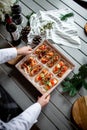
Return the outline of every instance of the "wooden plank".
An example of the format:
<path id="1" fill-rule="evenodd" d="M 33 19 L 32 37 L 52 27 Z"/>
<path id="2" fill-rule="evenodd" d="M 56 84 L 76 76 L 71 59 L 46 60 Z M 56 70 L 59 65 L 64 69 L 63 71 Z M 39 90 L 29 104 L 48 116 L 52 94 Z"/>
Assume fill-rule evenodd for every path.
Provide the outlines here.
<path id="1" fill-rule="evenodd" d="M 23 21 L 21 25 L 23 27 L 25 27 L 27 24 L 27 18 L 26 20 L 25 16 L 22 15 L 23 19 Z"/>
<path id="2" fill-rule="evenodd" d="M 55 7 L 53 6 L 45 0 L 41 1 L 42 0 L 33 0 L 35 3 L 45 10 L 55 10 Z"/>
<path id="3" fill-rule="evenodd" d="M 69 6 L 69 8 L 75 9 L 76 12 L 82 17 L 86 20 L 87 20 L 87 16 L 86 13 L 87 15 L 87 10 L 85 9 L 75 2 L 71 0 L 67 1 L 69 0 L 63 0 L 65 1 L 61 0 L 62 2 L 68 6 Z"/>
<path id="4" fill-rule="evenodd" d="M 80 95 L 82 96 L 86 96 L 87 94 L 87 89 L 86 89 L 83 87 L 82 87 L 79 92 Z"/>
<path id="5" fill-rule="evenodd" d="M 84 30 L 85 29 L 83 29 L 86 22 L 86 20 L 85 19 L 80 17 L 77 12 L 76 13 L 73 9 L 72 11 L 74 11 L 75 17 L 75 23 L 77 24 L 76 27 L 77 27 L 80 38 L 82 38 L 84 42 L 85 41 L 87 44 L 86 36 L 84 32 L 83 34 Z M 69 6 L 64 4 L 65 3 L 61 3 L 61 1 L 54 0 L 56 1 L 52 0 L 51 1 L 49 0 L 50 1 L 46 0 L 49 2 L 57 8 L 59 9 L 64 8 L 69 8 Z M 80 10 L 81 10 L 81 9 L 80 8 Z M 80 22 L 79 23 L 79 21 L 80 21 Z M 84 21 L 84 22 L 83 23 L 83 21 Z M 78 27 L 78 25 L 79 25 L 79 26 Z"/>
<path id="6" fill-rule="evenodd" d="M 69 59 L 71 59 L 71 56 L 74 59 L 74 61 L 73 60 L 71 60 L 74 63 L 75 61 L 78 62 L 76 63 L 76 68 L 79 69 L 77 68 L 77 63 L 79 64 L 85 64 L 86 63 L 86 60 L 85 60 L 87 56 L 82 53 L 82 52 L 80 52 L 78 49 L 72 48 L 66 46 L 62 46 L 60 45 L 58 46 L 58 45 L 56 45 L 56 48 L 58 48 L 58 50 L 60 50 L 64 54 L 65 54 L 66 57 L 68 57 L 68 55 L 70 55 Z M 68 55 L 66 55 L 66 53 L 64 53 L 64 51 L 67 52 Z M 62 49 L 64 49 L 62 50 Z M 63 51 L 63 50 L 65 50 Z M 87 47 L 86 47 L 87 48 Z M 60 49 L 61 48 L 61 49 Z M 76 72 L 77 72 L 77 71 Z"/>
<path id="7" fill-rule="evenodd" d="M 78 31 L 78 35 L 80 38 L 81 39 L 87 44 L 87 37 L 84 31 L 84 29 L 83 29 L 76 24 L 77 25 L 75 25 Z"/>
<path id="8" fill-rule="evenodd" d="M 64 93 L 63 92 L 63 86 L 60 84 L 57 89 L 57 91 L 58 91 L 69 101 L 73 104 L 74 103 L 76 99 L 80 97 L 79 92 L 73 97 L 69 96 L 69 93 L 68 92 Z"/>
<path id="9" fill-rule="evenodd" d="M 78 50 L 76 49 L 63 46 L 61 47 L 68 52 L 79 64 L 85 64 L 87 62 L 85 60 L 87 56 L 86 56 Z"/>
<path id="10" fill-rule="evenodd" d="M 68 117 L 66 118 L 70 120 L 71 118 L 70 113 L 72 105 L 68 100 L 55 89 L 51 94 L 51 100 L 54 105 L 66 116 L 64 117 Z"/>
<path id="11" fill-rule="evenodd" d="M 45 10 L 43 9 L 31 0 L 27 1 L 29 0 L 22 1 L 24 0 L 20 0 L 25 6 L 26 4 L 26 8 L 27 7 L 35 12 L 38 12 L 40 10 Z"/>
<path id="12" fill-rule="evenodd" d="M 40 10 L 48 10 L 62 8 L 67 7 L 74 11 L 75 15 L 75 23 L 78 30 L 78 33 L 81 40 L 81 45 L 82 43 L 81 49 L 76 49 L 58 45 L 57 46 L 55 45 L 62 53 L 74 63 L 76 67 L 75 68 L 74 73 L 78 72 L 78 68 L 79 68 L 81 64 L 85 63 L 85 60 L 87 56 L 87 38 L 83 32 L 84 25 L 86 21 L 87 20 L 83 17 L 87 14 L 81 15 L 80 12 L 84 11 L 80 9 L 83 9 L 79 7 L 75 4 L 75 8 L 73 8 L 74 5 L 70 5 L 71 0 L 70 1 L 66 0 L 65 1 L 61 0 L 54 0 L 56 1 L 50 0 L 42 0 L 44 1 L 38 0 L 29 0 L 31 1 L 25 0 L 26 1 L 21 0 L 20 5 L 22 6 L 23 10 L 22 14 L 24 20 L 23 27 L 25 26 L 27 21 L 26 20 L 25 16 L 29 13 L 29 15 L 32 11 L 37 12 Z M 72 105 L 76 99 L 77 98 L 81 95 L 87 94 L 87 92 L 83 89 L 80 90 L 79 94 L 78 94 L 74 97 L 73 98 L 68 96 L 67 94 L 62 94 L 61 88 L 62 90 L 62 86 L 61 84 L 52 92 L 51 97 L 50 103 L 42 110 L 42 112 L 39 117 L 39 122 L 37 123 L 41 130 L 47 129 L 50 130 L 73 130 L 77 129 L 75 125 L 71 121 L 71 111 Z M 19 74 L 16 72 L 15 71 L 16 77 L 11 73 L 14 73 L 15 69 L 13 71 L 8 67 L 4 64 L 5 65 L 1 65 L 1 66 L 4 70 L 6 74 L 10 74 L 11 77 L 9 81 L 11 80 L 11 84 L 13 84 L 14 88 L 7 87 L 7 88 L 5 89 L 10 88 L 6 91 L 10 90 L 12 94 L 13 93 L 12 90 L 13 89 L 15 93 L 22 91 L 23 93 L 23 98 L 25 94 L 25 96 L 29 99 L 24 98 L 24 100 L 26 100 L 22 107 L 25 109 L 25 108 L 28 104 L 29 101 L 31 105 L 34 101 L 35 102 L 36 95 L 33 94 L 35 90 L 30 89 L 34 86 L 32 86 L 30 87 L 28 83 L 27 83 L 24 78 L 25 77 L 21 78 L 21 74 Z M 10 86 L 6 78 L 6 80 L 8 86 Z M 2 32 L 2 33 L 5 37 L 3 29 Z M 68 76 L 72 76 L 73 73 L 72 73 Z M 17 78 L 19 75 L 20 79 L 20 80 Z M 19 95 L 20 99 L 22 96 L 22 94 L 21 92 L 21 97 Z M 76 9 L 77 6 L 80 10 Z M 15 89 L 15 87 L 16 85 L 17 89 Z M 19 98 L 18 101 L 20 101 Z M 3 80 L 4 82 L 4 79 Z M 21 103 L 22 105 L 22 102 Z"/>
<path id="13" fill-rule="evenodd" d="M 51 120 L 50 120 L 47 118 L 46 117 L 43 113 L 41 113 L 38 119 L 38 120 L 37 124 L 40 129 L 41 130 L 59 130 L 59 128 L 55 127 L 54 124 L 52 124 Z"/>
<path id="14" fill-rule="evenodd" d="M 41 3 L 42 6 L 42 3 L 44 3 L 43 6 L 47 3 L 44 1 L 41 3 L 40 1 L 37 2 Z M 79 28 L 80 30 L 79 32 L 81 32 L 82 35 L 82 32 L 81 31 L 83 31 L 81 28 Z M 79 54 L 77 56 L 79 56 Z M 85 44 L 85 45 L 87 45 Z M 84 52 L 84 50 L 83 51 Z M 44 2 L 45 2 L 45 3 Z M 84 48 L 84 47 L 83 47 Z M 86 48 L 86 47 L 85 48 Z M 75 53 L 76 54 L 76 53 Z M 76 58 L 77 58 L 77 57 Z"/>
<path id="15" fill-rule="evenodd" d="M 57 106 L 62 112 L 63 113 L 67 116 L 67 118 L 69 118 L 70 120 L 69 109 L 71 108 L 71 103 L 68 102 L 61 94 L 57 92 L 55 89 L 54 92 L 52 94 L 54 93 L 57 94 L 57 97 L 58 97 L 58 102 L 59 102 L 59 99 L 60 99 L 60 103 L 59 103 L 60 105 L 58 105 L 58 103 L 57 103 Z M 31 88 L 32 88 L 33 86 L 31 85 L 32 87 L 30 88 L 30 87 L 29 88 L 27 86 L 29 86 L 28 83 L 26 82 L 26 79 L 24 80 L 24 77 L 22 77 L 21 75 L 20 76 L 21 77 L 21 81 L 19 82 L 18 78 L 17 78 L 17 76 L 19 77 L 19 74 L 17 76 L 14 75 L 13 77 L 13 79 L 19 87 L 21 87 L 21 89 L 23 89 L 23 91 L 26 91 L 26 92 L 29 97 L 30 98 L 32 99 L 32 95 L 30 94 L 32 90 Z M 63 99 L 66 105 L 65 106 L 64 108 L 62 108 L 63 103 L 61 102 Z M 51 97 L 51 100 L 55 100 L 55 96 L 53 97 L 54 99 L 52 99 L 52 97 Z M 48 115 L 48 112 L 45 111 L 45 114 Z M 33 95 L 34 96 L 33 98 L 35 97 L 35 94 Z M 49 110 L 50 112 L 51 106 Z M 53 103 L 56 104 L 56 103 L 55 103 L 52 101 Z M 66 108 L 65 107 L 68 107 L 68 109 Z M 59 108 L 61 107 L 62 109 Z M 23 81 L 22 83 L 21 81 Z M 19 84 L 21 84 L 20 86 Z M 36 92 L 37 90 L 35 90 Z M 33 90 L 34 90 L 34 87 Z M 57 102 L 55 101 L 55 102 Z M 15 77 L 14 76 L 15 76 Z M 16 79 L 15 78 L 16 78 Z M 23 79 L 22 78 L 23 78 Z M 18 81 L 17 80 L 18 80 Z M 31 89 L 31 90 L 30 89 Z M 48 117 L 49 117 L 49 116 Z"/>
<path id="16" fill-rule="evenodd" d="M 7 33 L 6 27 L 2 24 L 0 24 L 0 32 L 5 38 L 6 39 L 9 41 L 11 41 L 11 37 L 9 33 L 8 31 Z"/>
<path id="17" fill-rule="evenodd" d="M 1 34 L 0 36 L 0 50 L 2 48 L 6 48 L 10 47 L 10 44 L 9 46 L 8 41 L 3 38 Z"/>
<path id="18" fill-rule="evenodd" d="M 42 112 L 47 116 L 48 119 L 49 117 L 49 121 L 51 118 L 51 120 L 55 125 L 57 127 L 62 130 L 62 128 L 63 128 L 67 129 L 65 130 L 70 129 L 71 125 L 70 127 L 70 124 L 75 127 L 72 123 L 68 124 L 68 122 L 66 118 L 65 119 L 64 115 L 62 115 L 60 111 L 62 111 L 62 113 L 63 113 L 67 116 L 69 116 L 65 114 L 65 110 L 64 109 L 60 110 L 59 110 L 56 108 L 53 109 L 54 105 L 55 106 L 53 103 L 49 103 L 49 105 L 47 105 L 46 110 L 45 108 Z M 34 101 L 32 98 L 31 92 L 30 91 L 32 90 L 29 90 L 32 88 L 33 90 L 32 92 L 34 93 L 34 90 L 33 86 L 31 85 L 31 88 L 30 87 L 26 87 L 29 86 L 30 86 L 26 79 L 25 78 L 20 75 L 22 74 L 14 75 L 18 72 L 14 73 L 16 72 L 13 72 L 13 77 L 11 74 L 11 79 L 13 79 L 17 85 L 18 86 L 23 90 L 30 99 Z M 64 100 L 64 101 L 67 105 L 65 106 L 68 106 L 68 109 L 70 105 L 71 106 L 69 102 L 68 103 L 66 99 L 65 101 L 65 98 L 64 99 L 62 95 L 61 99 Z M 58 98 L 58 101 L 60 99 L 60 95 L 61 94 L 57 93 Z M 59 123 L 64 122 L 65 122 L 64 125 L 62 125 Z M 20 77 L 21 80 L 19 81 L 17 77 Z M 33 99 L 35 97 L 35 93 L 34 95 L 33 93 Z M 67 108 L 66 110 L 69 115 Z M 53 116 L 53 113 L 57 113 L 55 114 Z M 64 104 L 59 105 L 61 106 Z M 61 118 L 61 122 L 60 121 Z M 58 125 L 60 124 L 60 126 Z M 58 95 L 59 94 L 59 97 Z"/>
<path id="19" fill-rule="evenodd" d="M 83 54 L 87 56 L 87 43 L 83 42 L 85 41 L 80 40 L 81 42 L 81 49 L 78 49 L 83 53 L 85 53 Z"/>
<path id="20" fill-rule="evenodd" d="M 59 127 L 59 130 L 64 130 L 62 129 L 67 130 L 74 130 L 76 128 L 74 124 L 68 121 L 65 117 L 58 109 L 59 108 L 56 108 L 54 104 L 49 103 L 47 106 L 48 107 L 45 107 L 44 111 L 46 115 L 47 117 L 48 115 L 49 121 L 51 118 L 51 120 L 58 129 Z M 62 124 L 62 122 L 63 122 L 63 123 Z"/>
<path id="21" fill-rule="evenodd" d="M 0 83 L 3 87 L 15 101 L 16 103 L 17 101 L 17 103 L 23 110 L 27 108 L 28 106 L 32 104 L 32 103 L 25 95 L 18 86 L 14 83 L 12 79 L 7 76 L 7 75 L 2 72 L 2 75 L 0 71 L 1 78 L 0 79 Z M 21 99 L 21 94 L 23 97 L 22 101 Z M 2 69 L 3 72 L 3 69 L 1 68 L 0 69 Z"/>
<path id="22" fill-rule="evenodd" d="M 40 1 L 42 0 L 33 0 L 33 1 L 42 7 L 44 7 L 44 10 L 51 10 L 56 9 L 60 9 L 64 7 L 65 8 L 69 8 L 69 7 L 60 1 L 58 0 L 57 1 L 49 0 L 45 1 L 47 0 Z M 75 19 L 74 17 L 76 23 L 83 28 L 84 28 L 84 26 L 86 22 L 86 20 L 80 16 L 77 12 L 74 11 L 74 9 L 70 9 L 74 12 Z M 79 21 L 80 21 L 80 22 L 79 23 Z"/>
<path id="23" fill-rule="evenodd" d="M 22 14 L 26 16 L 27 15 L 28 15 L 32 13 L 32 10 L 31 10 L 25 6 L 22 2 L 19 2 L 19 4 L 22 8 Z"/>

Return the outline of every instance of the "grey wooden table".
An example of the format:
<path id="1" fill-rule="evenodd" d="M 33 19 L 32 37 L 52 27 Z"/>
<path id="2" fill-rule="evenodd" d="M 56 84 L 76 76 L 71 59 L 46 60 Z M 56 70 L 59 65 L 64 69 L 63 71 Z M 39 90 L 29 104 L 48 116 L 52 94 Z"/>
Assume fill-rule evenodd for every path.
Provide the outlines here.
<path id="1" fill-rule="evenodd" d="M 75 16 L 75 24 L 78 30 L 78 34 L 80 38 L 81 42 L 81 49 L 76 49 L 64 46 L 58 46 L 58 49 L 75 64 L 75 68 L 73 72 L 68 76 L 71 76 L 72 78 L 73 73 L 77 73 L 80 66 L 81 65 L 85 63 L 87 63 L 87 37 L 84 32 L 84 25 L 86 24 L 87 20 L 87 9 L 84 8 L 72 0 L 20 0 L 20 2 L 19 2 L 22 8 L 22 14 L 24 21 L 22 26 L 26 27 L 27 20 L 25 16 L 30 14 L 32 11 L 36 13 L 37 12 L 40 10 L 48 10 L 65 8 L 69 8 L 74 12 Z M 38 119 L 37 125 L 38 125 L 41 130 L 77 130 L 79 129 L 75 124 L 72 119 L 71 115 L 71 111 L 72 105 L 76 99 L 80 97 L 80 96 L 87 95 L 87 91 L 83 88 L 81 88 L 81 89 L 76 96 L 72 97 L 71 97 L 67 94 L 62 94 L 62 85 L 60 84 L 51 94 L 51 98 L 49 103 L 42 111 Z M 1 66 L 0 64 L 0 84 L 2 84 L 4 88 L 12 97 L 18 104 L 24 111 L 25 109 L 36 101 L 36 98 L 39 94 L 37 90 L 19 73 L 15 67 L 11 67 L 6 64 L 2 64 Z M 5 30 L 5 26 L 1 24 L 0 27 L 0 49 L 10 47 L 10 38 L 9 33 Z M 25 46 L 25 44 L 22 40 L 22 44 L 20 44 L 20 46 L 24 44 Z"/>

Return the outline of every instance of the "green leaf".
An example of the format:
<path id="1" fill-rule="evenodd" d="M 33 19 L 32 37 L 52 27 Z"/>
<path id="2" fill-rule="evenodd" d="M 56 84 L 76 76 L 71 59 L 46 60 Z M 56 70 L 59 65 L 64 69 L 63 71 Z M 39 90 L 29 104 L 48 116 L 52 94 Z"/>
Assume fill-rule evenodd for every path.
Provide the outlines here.
<path id="1" fill-rule="evenodd" d="M 87 64 L 82 65 L 79 69 L 79 72 L 82 77 L 82 78 L 86 78 L 87 76 Z"/>
<path id="2" fill-rule="evenodd" d="M 71 96 L 75 96 L 77 93 L 77 91 L 75 87 L 74 87 L 70 90 L 69 95 Z"/>
<path id="3" fill-rule="evenodd" d="M 66 77 L 65 81 L 69 81 L 71 79 L 68 77 Z"/>
<path id="4" fill-rule="evenodd" d="M 63 92 L 67 92 L 71 90 L 71 87 L 63 87 Z"/>
<path id="5" fill-rule="evenodd" d="M 63 92 L 66 92 L 71 90 L 73 86 L 69 81 L 66 81 L 61 84 L 65 87 L 63 87 Z"/>
<path id="6" fill-rule="evenodd" d="M 63 81 L 62 84 L 64 87 L 68 87 L 66 86 L 71 87 L 71 83 L 68 81 Z"/>
<path id="7" fill-rule="evenodd" d="M 33 11 L 31 14 L 26 16 L 27 19 L 29 20 L 32 14 L 33 15 L 34 13 Z"/>

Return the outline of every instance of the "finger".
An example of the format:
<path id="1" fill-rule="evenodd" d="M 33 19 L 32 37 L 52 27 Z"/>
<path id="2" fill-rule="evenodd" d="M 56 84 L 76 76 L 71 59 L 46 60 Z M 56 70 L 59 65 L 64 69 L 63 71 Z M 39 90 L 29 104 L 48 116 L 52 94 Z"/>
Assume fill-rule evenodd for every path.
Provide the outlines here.
<path id="1" fill-rule="evenodd" d="M 40 98 L 38 95 L 38 100 Z"/>
<path id="2" fill-rule="evenodd" d="M 32 50 L 33 49 L 29 46 L 27 46 L 28 50 Z"/>
<path id="3" fill-rule="evenodd" d="M 50 95 L 47 93 L 46 93 L 42 95 L 44 96 L 42 97 L 46 98 Z"/>
<path id="4" fill-rule="evenodd" d="M 30 51 L 32 51 L 32 48 L 27 49 Z"/>
<path id="5" fill-rule="evenodd" d="M 32 49 L 31 46 L 27 45 L 27 47 Z"/>
<path id="6" fill-rule="evenodd" d="M 46 98 L 49 102 L 50 99 L 50 96 L 49 94 Z"/>

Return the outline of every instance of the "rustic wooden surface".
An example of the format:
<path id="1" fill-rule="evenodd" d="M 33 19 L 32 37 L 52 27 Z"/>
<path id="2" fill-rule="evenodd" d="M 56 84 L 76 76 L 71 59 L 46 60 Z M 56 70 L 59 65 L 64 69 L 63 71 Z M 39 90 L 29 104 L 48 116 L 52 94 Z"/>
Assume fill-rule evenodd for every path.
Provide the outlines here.
<path id="1" fill-rule="evenodd" d="M 75 64 L 75 68 L 73 72 L 68 76 L 71 77 L 73 76 L 73 73 L 77 73 L 78 71 L 78 69 L 82 64 L 87 63 L 87 37 L 84 32 L 84 25 L 86 24 L 87 20 L 87 9 L 84 8 L 72 0 L 24 0 L 20 0 L 20 2 L 19 2 L 22 8 L 22 14 L 24 22 L 22 24 L 23 27 L 25 27 L 27 22 L 26 15 L 32 14 L 31 13 L 32 11 L 36 13 L 37 12 L 40 10 L 48 10 L 65 8 L 69 8 L 74 12 L 75 16 L 75 24 L 78 30 L 78 34 L 80 38 L 81 42 L 81 49 L 76 49 L 64 46 L 57 46 L 58 49 L 68 58 Z M 79 130 L 79 128 L 75 124 L 72 119 L 71 112 L 72 105 L 75 101 L 79 97 L 87 95 L 87 90 L 86 90 L 83 88 L 81 88 L 77 95 L 73 97 L 71 97 L 67 94 L 69 93 L 62 93 L 62 85 L 60 84 L 51 94 L 51 98 L 49 103 L 42 111 L 38 119 L 37 125 L 38 125 L 41 130 Z M 24 78 L 14 66 L 10 66 L 7 64 L 3 64 L 1 65 L 0 66 L 0 84 L 2 84 L 5 89 L 19 105 L 24 111 L 28 106 L 29 106 L 34 103 L 37 99 L 37 96 L 41 94 Z M 9 34 L 6 30 L 4 25 L 1 24 L 0 27 L 0 48 L 5 48 L 10 46 L 10 43 L 11 39 Z M 22 41 L 23 42 L 19 45 L 25 45 L 27 44 Z"/>
<path id="2" fill-rule="evenodd" d="M 78 126 L 84 130 L 87 130 L 87 96 L 83 96 L 79 98 L 78 98 L 73 105 L 72 110 L 72 115 L 75 122 Z"/>

